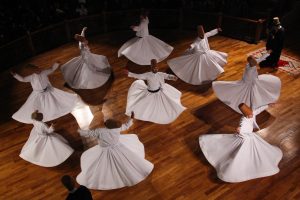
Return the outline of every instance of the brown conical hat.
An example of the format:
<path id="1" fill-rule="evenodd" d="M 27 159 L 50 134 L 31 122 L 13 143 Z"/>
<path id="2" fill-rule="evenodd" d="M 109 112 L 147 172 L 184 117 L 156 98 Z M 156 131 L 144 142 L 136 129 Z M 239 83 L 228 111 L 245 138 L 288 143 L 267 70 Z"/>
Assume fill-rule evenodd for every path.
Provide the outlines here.
<path id="1" fill-rule="evenodd" d="M 121 122 L 113 119 L 107 119 L 104 123 L 105 127 L 109 129 L 111 129 L 120 128 L 122 124 Z"/>
<path id="2" fill-rule="evenodd" d="M 251 108 L 244 103 L 240 104 L 239 107 L 240 111 L 244 114 L 243 115 L 247 117 L 253 115 L 253 112 Z"/>
<path id="3" fill-rule="evenodd" d="M 38 110 L 37 110 L 31 114 L 31 118 L 37 121 L 42 121 L 43 119 L 43 114 L 38 112 Z"/>
<path id="4" fill-rule="evenodd" d="M 155 59 L 151 59 L 151 66 L 156 66 L 157 64 L 157 60 Z"/>
<path id="5" fill-rule="evenodd" d="M 204 36 L 205 33 L 203 25 L 198 25 L 197 28 L 197 33 L 200 38 L 200 34 L 202 36 Z"/>
<path id="6" fill-rule="evenodd" d="M 247 61 L 249 62 L 250 66 L 256 66 L 257 64 L 257 62 L 254 56 L 251 55 L 247 57 Z"/>

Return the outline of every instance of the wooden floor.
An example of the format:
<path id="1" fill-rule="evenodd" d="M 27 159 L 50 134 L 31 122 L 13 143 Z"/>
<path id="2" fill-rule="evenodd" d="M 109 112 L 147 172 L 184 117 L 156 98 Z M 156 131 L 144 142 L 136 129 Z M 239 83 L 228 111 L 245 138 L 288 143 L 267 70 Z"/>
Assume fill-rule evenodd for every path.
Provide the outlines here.
<path id="1" fill-rule="evenodd" d="M 284 72 L 266 70 L 262 73 L 270 73 L 280 78 L 282 82 L 281 97 L 276 107 L 271 108 L 259 115 L 258 122 L 263 129 L 258 133 L 270 143 L 279 146 L 285 154 L 279 166 L 281 171 L 274 176 L 233 184 L 225 183 L 218 179 L 214 170 L 204 157 L 199 147 L 198 140 L 199 135 L 211 133 L 233 133 L 238 125 L 240 116 L 217 99 L 213 92 L 210 84 L 199 86 L 191 86 L 179 80 L 175 82 L 168 82 L 182 92 L 182 104 L 188 108 L 178 118 L 175 122 L 167 125 L 160 125 L 136 120 L 129 132 L 137 134 L 145 146 L 146 158 L 155 165 L 152 174 L 142 182 L 132 187 L 108 191 L 92 191 L 94 199 L 112 200 L 123 199 L 133 200 L 188 199 L 194 200 L 209 199 L 300 199 L 300 159 L 299 155 L 300 143 L 300 81 Z M 70 114 L 53 121 L 56 125 L 57 131 L 69 141 L 75 152 L 69 159 L 58 167 L 46 168 L 34 165 L 23 160 L 19 156 L 20 151 L 28 137 L 32 126 L 20 123 L 11 119 L 11 115 L 18 110 L 32 91 L 30 84 L 18 82 L 7 71 L 0 74 L 1 99 L 0 152 L 0 199 L 6 200 L 23 199 L 28 200 L 45 199 L 56 200 L 66 198 L 67 192 L 60 182 L 61 175 L 68 174 L 75 178 L 80 171 L 80 155 L 94 141 L 84 141 L 88 146 L 84 145 L 82 140 L 77 132 L 78 125 L 74 117 Z M 113 117 L 122 121 L 126 120 L 125 112 L 126 98 L 129 86 L 134 80 L 127 77 L 123 72 L 125 66 L 135 72 L 146 71 L 146 67 L 137 66 L 123 57 L 118 60 L 117 55 L 118 48 L 128 39 L 132 37 L 133 33 L 123 32 L 94 37 L 90 42 L 91 52 L 107 56 L 114 72 L 113 78 L 103 87 L 92 90 L 72 90 L 65 85 L 60 69 L 50 75 L 50 79 L 54 86 L 63 90 L 78 93 L 90 107 L 95 117 L 90 128 L 103 126 L 103 117 Z M 246 54 L 264 46 L 264 41 L 256 45 L 220 36 L 210 38 L 210 48 L 229 53 L 228 63 L 225 67 L 225 72 L 217 80 L 237 80 L 241 78 L 246 62 Z M 74 42 L 34 57 L 13 69 L 22 75 L 27 75 L 33 72 L 34 67 L 26 67 L 27 62 L 46 68 L 58 60 L 63 63 L 79 54 L 78 47 Z M 180 55 L 194 39 L 194 33 L 173 31 L 161 31 L 154 34 L 176 48 L 168 59 Z M 165 60 L 159 64 L 160 70 L 170 72 Z M 295 52 L 285 49 L 288 54 L 299 58 L 299 52 Z M 169 36 L 174 33 L 178 36 Z"/>

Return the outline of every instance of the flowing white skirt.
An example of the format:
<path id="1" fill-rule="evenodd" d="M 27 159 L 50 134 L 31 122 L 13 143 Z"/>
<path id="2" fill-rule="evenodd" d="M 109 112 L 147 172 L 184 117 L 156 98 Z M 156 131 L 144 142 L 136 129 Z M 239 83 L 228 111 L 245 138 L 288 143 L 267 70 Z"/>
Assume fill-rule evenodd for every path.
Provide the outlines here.
<path id="1" fill-rule="evenodd" d="M 152 93 L 147 90 L 147 86 L 143 80 L 135 80 L 131 86 L 128 92 L 126 111 L 126 115 L 130 116 L 132 111 L 134 112 L 135 118 L 141 120 L 145 121 L 149 121 L 160 124 L 167 124 L 173 122 L 186 108 L 181 104 L 180 100 L 181 96 L 181 92 L 176 89 L 168 84 L 165 83 L 159 91 L 155 93 Z"/>
<path id="2" fill-rule="evenodd" d="M 38 135 L 36 132 L 32 131 L 27 141 L 23 147 L 19 156 L 25 160 L 34 164 L 45 167 L 53 167 L 58 165 L 62 163 L 72 154 L 74 150 L 69 146 L 67 141 L 60 135 L 55 133 L 52 133 L 48 135 Z"/>
<path id="3" fill-rule="evenodd" d="M 123 55 L 133 62 L 140 65 L 150 65 L 152 59 L 156 59 L 158 63 L 159 62 L 163 60 L 169 56 L 173 49 L 173 47 L 158 39 L 150 35 L 141 38 L 140 37 L 136 37 L 128 41 L 119 49 L 118 53 L 118 57 L 121 57 Z"/>
<path id="4" fill-rule="evenodd" d="M 31 114 L 36 110 L 43 114 L 43 121 L 45 122 L 50 121 L 65 115 L 71 112 L 75 106 L 79 99 L 79 97 L 75 94 L 70 93 L 57 89 L 53 87 L 49 87 L 45 92 L 39 92 L 33 91 L 30 95 L 26 101 L 22 106 L 17 112 L 13 114 L 12 118 L 20 122 L 30 124 L 32 123 Z"/>
<path id="5" fill-rule="evenodd" d="M 176 58 L 174 58 L 168 61 L 168 64 L 174 73 L 182 80 L 193 85 L 199 85 L 205 81 L 208 81 L 216 79 L 218 75 L 224 72 L 223 66 L 227 63 L 227 55 L 226 53 L 210 50 L 204 54 L 199 52 L 198 52 L 181 56 Z"/>
<path id="6" fill-rule="evenodd" d="M 277 101 L 280 95 L 281 86 L 281 82 L 279 78 L 275 76 L 271 75 L 259 75 L 257 80 L 255 80 L 252 82 L 242 81 L 244 80 L 236 81 L 217 81 L 213 82 L 212 86 L 215 93 L 218 98 L 237 112 L 241 113 L 238 107 L 241 103 L 244 103 L 251 107 L 254 110 L 260 107 Z"/>
<path id="7" fill-rule="evenodd" d="M 63 65 L 62 65 L 61 69 L 65 80 L 69 86 L 75 89 L 93 89 L 101 86 L 106 83 L 110 76 L 111 71 L 110 70 L 110 66 L 106 57 L 105 56 L 89 53 L 88 65 L 81 56 L 76 57 L 72 59 Z"/>
<path id="8" fill-rule="evenodd" d="M 81 172 L 76 179 L 79 184 L 85 186 L 90 189 L 101 190 L 107 190 L 121 188 L 127 186 L 131 186 L 136 184 L 142 181 L 150 174 L 153 169 L 153 164 L 143 158 L 145 157 L 144 147 L 135 134 L 128 134 L 126 135 L 120 135 L 119 142 L 117 145 L 106 147 L 102 147 L 99 145 L 94 146 L 83 153 L 81 157 Z"/>
<path id="9" fill-rule="evenodd" d="M 278 164 L 282 158 L 282 151 L 278 148 L 268 143 L 255 133 L 250 133 L 241 135 L 233 134 L 221 134 L 203 135 L 199 137 L 199 143 L 203 153 L 211 165 L 216 169 L 218 178 L 226 182 L 240 182 L 252 179 L 273 175 L 279 172 Z"/>

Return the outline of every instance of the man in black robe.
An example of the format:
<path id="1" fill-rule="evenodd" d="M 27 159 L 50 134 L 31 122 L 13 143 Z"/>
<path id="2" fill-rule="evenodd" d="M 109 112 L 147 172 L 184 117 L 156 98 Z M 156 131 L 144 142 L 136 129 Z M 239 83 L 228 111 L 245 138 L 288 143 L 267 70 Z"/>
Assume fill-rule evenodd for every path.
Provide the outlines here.
<path id="1" fill-rule="evenodd" d="M 79 187 L 75 187 L 75 182 L 72 177 L 68 176 L 69 175 L 64 175 L 61 179 L 62 184 L 68 189 L 69 193 L 66 199 L 67 200 L 93 200 L 91 193 L 85 186 L 80 185 Z"/>
<path id="2" fill-rule="evenodd" d="M 273 68 L 277 67 L 278 62 L 280 58 L 281 52 L 283 48 L 284 39 L 284 35 L 285 31 L 283 27 L 281 25 L 278 17 L 275 17 L 274 16 L 271 30 L 269 32 L 267 41 L 266 46 L 266 50 L 268 50 L 270 54 L 266 59 L 259 63 L 260 67 L 273 67 Z"/>

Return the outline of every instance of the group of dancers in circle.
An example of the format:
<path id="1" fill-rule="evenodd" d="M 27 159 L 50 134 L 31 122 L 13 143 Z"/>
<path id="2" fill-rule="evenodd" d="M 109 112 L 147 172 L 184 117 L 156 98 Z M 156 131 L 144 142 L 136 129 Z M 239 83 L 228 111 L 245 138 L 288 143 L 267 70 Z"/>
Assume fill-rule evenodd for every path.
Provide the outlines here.
<path id="1" fill-rule="evenodd" d="M 212 81 L 213 90 L 218 98 L 235 111 L 242 114 L 240 125 L 236 134 L 216 134 L 200 135 L 199 144 L 204 155 L 217 172 L 217 176 L 222 180 L 228 182 L 239 182 L 261 177 L 273 175 L 279 171 L 278 164 L 282 157 L 281 150 L 262 139 L 253 129 L 259 129 L 255 116 L 277 101 L 280 95 L 281 83 L 280 79 L 272 75 L 258 75 L 257 68 L 257 61 L 251 55 L 247 59 L 247 64 L 242 79 L 237 81 L 214 81 L 224 71 L 223 67 L 227 62 L 227 54 L 210 49 L 208 38 L 220 32 L 220 28 L 205 33 L 202 25 L 198 27 L 198 37 L 182 55 L 167 62 L 175 75 L 173 75 L 158 71 L 157 63 L 168 57 L 174 48 L 149 34 L 148 27 L 149 21 L 147 15 L 141 15 L 139 25 L 130 27 L 136 32 L 136 37 L 125 43 L 118 52 L 119 57 L 123 55 L 133 62 L 142 65 L 151 65 L 151 71 L 143 74 L 136 74 L 125 70 L 129 77 L 139 79 L 134 81 L 129 89 L 125 114 L 131 118 L 123 124 L 113 119 L 109 119 L 104 122 L 105 127 L 91 130 L 87 127 L 77 130 L 82 137 L 93 137 L 98 139 L 99 144 L 85 151 L 81 157 L 81 172 L 77 177 L 77 182 L 91 189 L 100 190 L 106 190 L 135 185 L 146 178 L 153 169 L 154 165 L 145 158 L 144 146 L 135 134 L 119 134 L 123 131 L 129 129 L 135 119 L 162 124 L 168 124 L 172 122 L 186 109 L 181 103 L 181 92 L 164 81 L 171 80 L 176 81 L 178 77 L 185 82 L 194 85 L 200 85 L 207 81 Z M 66 160 L 73 152 L 67 141 L 55 131 L 53 126 L 48 126 L 45 122 L 53 120 L 74 111 L 74 108 L 84 104 L 78 95 L 70 93 L 54 88 L 47 77 L 58 68 L 60 64 L 56 63 L 49 69 L 36 72 L 29 76 L 23 77 L 13 72 L 13 76 L 18 80 L 24 82 L 30 82 L 33 89 L 32 93 L 22 107 L 12 116 L 15 120 L 25 123 L 30 123 L 34 126 L 26 143 L 21 150 L 20 157 L 34 164 L 46 167 L 57 166 Z M 79 42 L 80 56 L 74 58 L 61 66 L 61 70 L 65 80 L 70 87 L 77 89 L 91 89 L 99 87 L 107 82 L 112 72 L 109 62 L 105 56 L 94 54 L 90 52 L 85 34 L 86 28 L 83 28 L 81 34 L 76 34 L 75 39 Z"/>

